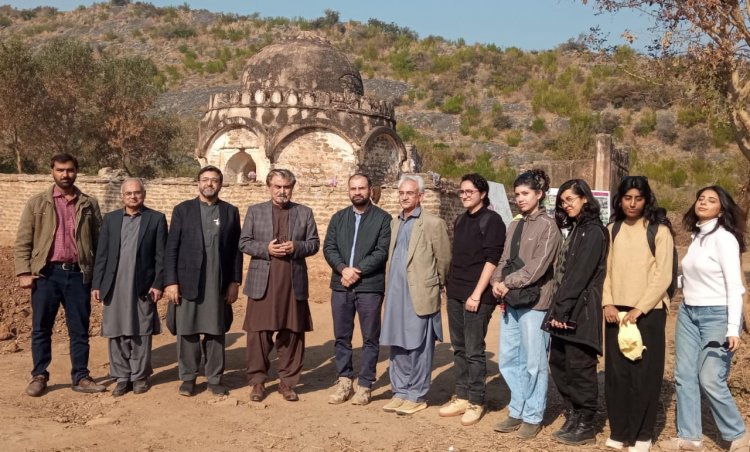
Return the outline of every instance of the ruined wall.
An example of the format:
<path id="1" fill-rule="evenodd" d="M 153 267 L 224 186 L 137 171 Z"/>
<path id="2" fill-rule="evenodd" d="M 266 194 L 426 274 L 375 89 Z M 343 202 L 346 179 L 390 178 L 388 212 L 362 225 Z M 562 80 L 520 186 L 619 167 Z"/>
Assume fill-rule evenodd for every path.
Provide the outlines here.
<path id="1" fill-rule="evenodd" d="M 275 168 L 287 168 L 293 171 L 301 185 L 318 184 L 325 184 L 335 176 L 340 181 L 345 181 L 348 176 L 356 172 L 357 165 L 354 149 L 346 140 L 332 132 L 322 129 L 303 129 L 293 133 L 279 145 L 274 156 Z"/>
<path id="2" fill-rule="evenodd" d="M 0 190 L 6 195 L 0 218 L 0 246 L 13 246 L 21 213 L 29 197 L 51 187 L 52 180 L 50 175 L 0 175 Z M 307 205 L 313 209 L 322 241 L 332 214 L 350 204 L 345 183 L 340 183 L 336 188 L 324 185 L 302 184 L 294 189 L 293 201 Z M 156 210 L 164 212 L 169 220 L 174 206 L 182 201 L 197 196 L 196 183 L 187 178 L 175 178 L 146 181 L 147 195 L 145 204 Z M 77 186 L 83 191 L 97 198 L 104 213 L 121 207 L 119 191 L 120 187 L 120 180 L 89 176 L 79 176 Z M 247 206 L 270 199 L 266 185 L 259 183 L 248 183 L 240 184 L 227 181 L 221 192 L 221 198 L 237 206 L 243 221 Z M 450 227 L 455 216 L 463 210 L 453 187 L 439 188 L 429 183 L 423 205 L 425 210 L 439 215 L 446 219 Z M 396 185 L 381 187 L 380 206 L 393 215 L 400 211 Z"/>

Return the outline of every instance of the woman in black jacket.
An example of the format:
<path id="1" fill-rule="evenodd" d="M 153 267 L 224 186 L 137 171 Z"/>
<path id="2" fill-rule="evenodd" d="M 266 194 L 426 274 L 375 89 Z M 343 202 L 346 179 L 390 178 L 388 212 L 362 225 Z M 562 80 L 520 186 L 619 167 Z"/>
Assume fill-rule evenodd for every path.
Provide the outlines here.
<path id="1" fill-rule="evenodd" d="M 555 217 L 558 227 L 568 231 L 567 237 L 560 249 L 555 269 L 555 290 L 544 327 L 551 334 L 550 367 L 553 379 L 566 404 L 566 423 L 552 436 L 559 442 L 572 445 L 592 444 L 597 440 L 593 421 L 598 405 L 598 386 L 596 374 L 597 358 L 602 352 L 602 313 L 601 309 L 602 291 L 610 235 L 600 220 L 600 208 L 587 183 L 579 178 L 565 182 L 559 189 L 556 202 Z"/>

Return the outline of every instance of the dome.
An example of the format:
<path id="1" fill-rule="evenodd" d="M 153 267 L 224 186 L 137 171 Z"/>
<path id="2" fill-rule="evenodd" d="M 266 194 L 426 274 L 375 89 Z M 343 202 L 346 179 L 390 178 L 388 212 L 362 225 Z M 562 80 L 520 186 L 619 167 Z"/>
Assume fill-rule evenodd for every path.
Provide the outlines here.
<path id="1" fill-rule="evenodd" d="M 286 91 L 290 90 L 301 91 L 324 91 L 332 93 L 347 93 L 364 95 L 363 83 L 359 72 L 349 61 L 345 55 L 323 39 L 308 33 L 304 33 L 299 36 L 266 46 L 258 53 L 248 60 L 242 76 L 242 89 L 253 92 L 259 89 Z"/>

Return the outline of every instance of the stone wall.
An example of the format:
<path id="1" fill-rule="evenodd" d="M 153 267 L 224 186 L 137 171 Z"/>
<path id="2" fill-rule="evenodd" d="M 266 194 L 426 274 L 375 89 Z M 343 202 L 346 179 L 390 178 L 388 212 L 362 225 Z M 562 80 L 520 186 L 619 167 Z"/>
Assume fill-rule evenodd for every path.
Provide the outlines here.
<path id="1" fill-rule="evenodd" d="M 50 187 L 52 182 L 51 175 L 13 175 L 1 174 L 0 179 L 0 191 L 6 196 L 0 219 L 0 246 L 13 246 L 20 217 L 27 200 L 35 194 Z M 350 205 L 345 181 L 340 181 L 337 187 L 300 183 L 293 193 L 293 200 L 313 208 L 322 242 L 331 217 L 337 210 Z M 173 207 L 179 202 L 197 196 L 197 184 L 188 178 L 146 180 L 147 195 L 146 204 L 151 208 L 164 212 L 169 220 Z M 97 198 L 103 213 L 117 209 L 121 206 L 119 193 L 121 180 L 101 177 L 79 176 L 77 186 L 83 191 Z M 451 228 L 454 217 L 463 210 L 455 191 L 455 187 L 448 185 L 440 187 L 428 183 L 423 205 L 426 210 L 444 217 Z M 261 183 L 249 183 L 239 184 L 228 181 L 221 191 L 221 198 L 237 206 L 243 219 L 248 205 L 270 200 L 266 186 Z M 399 212 L 397 189 L 395 184 L 381 187 L 379 205 L 394 216 Z"/>

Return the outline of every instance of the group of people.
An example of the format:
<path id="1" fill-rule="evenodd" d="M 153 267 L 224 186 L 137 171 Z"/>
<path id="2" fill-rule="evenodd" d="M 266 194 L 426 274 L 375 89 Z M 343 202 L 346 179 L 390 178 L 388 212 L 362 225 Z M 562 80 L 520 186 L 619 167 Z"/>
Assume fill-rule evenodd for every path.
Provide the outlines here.
<path id="1" fill-rule="evenodd" d="M 598 404 L 597 361 L 605 355 L 605 396 L 611 432 L 606 447 L 640 452 L 651 449 L 664 369 L 666 321 L 677 270 L 672 227 L 644 176 L 626 176 L 612 198 L 613 218 L 607 228 L 600 221 L 600 207 L 586 182 L 576 178 L 559 186 L 553 219 L 542 206 L 551 181 L 541 169 L 520 174 L 512 186 L 520 214 L 507 226 L 489 206 L 489 183 L 477 173 L 463 176 L 457 193 L 465 209 L 454 221 L 452 241 L 445 221 L 421 208 L 426 186 L 419 175 L 403 175 L 398 183 L 399 214 L 394 218 L 372 202 L 373 184 L 365 173 L 348 178 L 350 205 L 331 216 L 322 251 L 332 271 L 330 283 L 337 379 L 327 403 L 370 404 L 380 345 L 390 346 L 389 375 L 393 394 L 382 410 L 408 416 L 426 408 L 436 341 L 443 341 L 441 308 L 443 292 L 454 356 L 455 396 L 437 411 L 441 417 L 459 416 L 464 427 L 478 423 L 485 413 L 487 364 L 485 338 L 493 312 L 500 311 L 499 369 L 511 392 L 507 417 L 493 428 L 529 440 L 541 431 L 550 373 L 565 404 L 565 423 L 552 436 L 561 443 L 575 446 L 595 442 Z M 102 336 L 109 338 L 110 376 L 116 380 L 113 396 L 149 391 L 152 336 L 161 330 L 155 302 L 168 299 L 167 327 L 176 337 L 181 396 L 193 396 L 202 360 L 210 393 L 224 396 L 225 339 L 242 282 L 243 253 L 251 257 L 243 289 L 248 301 L 243 327 L 247 334 L 247 375 L 252 402 L 265 399 L 272 349 L 276 348 L 280 395 L 293 402 L 304 364 L 305 333 L 312 330 L 306 258 L 319 252 L 320 242 L 312 209 L 291 200 L 296 180 L 291 170 L 271 169 L 266 180 L 271 200 L 250 206 L 241 226 L 238 208 L 218 198 L 224 178 L 218 167 L 205 166 L 198 173 L 198 197 L 175 206 L 168 229 L 165 215 L 145 207 L 146 189 L 141 179 L 126 179 L 121 186 L 122 208 L 101 216 L 97 201 L 74 186 L 79 163 L 71 154 L 57 154 L 51 159 L 53 186 L 29 200 L 20 220 L 15 250 L 16 273 L 21 287 L 31 289 L 33 370 L 26 394 L 40 397 L 48 386 L 52 328 L 60 305 L 64 306 L 70 340 L 71 374 L 74 391 L 92 393 L 106 390 L 88 375 L 90 300 L 103 304 Z M 750 435 L 726 385 L 733 352 L 740 346 L 743 285 L 739 257 L 745 250 L 743 215 L 729 194 L 719 186 L 702 188 L 682 223 L 694 236 L 682 265 L 683 302 L 677 316 L 675 347 L 678 437 L 660 443 L 662 450 L 702 450 L 700 392 L 705 394 L 721 434 L 733 450 L 747 450 Z M 363 342 L 359 371 L 354 376 L 352 339 L 357 317 Z"/>

